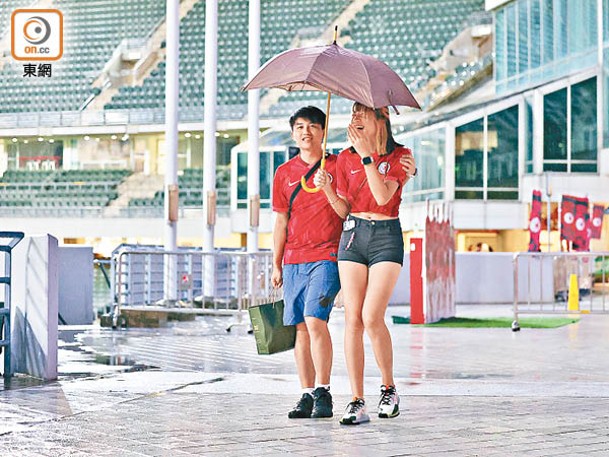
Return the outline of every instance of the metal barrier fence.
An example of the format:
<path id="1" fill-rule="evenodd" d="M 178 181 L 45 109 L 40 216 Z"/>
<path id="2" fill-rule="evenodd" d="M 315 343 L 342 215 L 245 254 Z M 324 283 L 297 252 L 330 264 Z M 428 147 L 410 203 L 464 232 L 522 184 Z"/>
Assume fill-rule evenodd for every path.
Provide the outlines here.
<path id="1" fill-rule="evenodd" d="M 555 252 L 535 253 L 523 252 L 514 254 L 513 264 L 514 296 L 513 309 L 514 321 L 511 328 L 516 331 L 520 328 L 518 321 L 519 314 L 570 314 L 609 313 L 609 252 Z M 577 291 L 579 298 L 576 309 L 568 309 L 569 292 L 575 292 L 571 283 L 572 274 L 577 277 Z"/>
<path id="2" fill-rule="evenodd" d="M 0 240 L 9 240 L 0 242 L 0 253 L 5 254 L 4 263 L 4 276 L 0 276 L 0 285 L 4 286 L 2 307 L 0 305 L 0 350 L 4 348 L 4 358 L 3 375 L 5 379 L 13 376 L 13 369 L 11 361 L 11 287 L 12 284 L 11 255 L 13 249 L 24 237 L 24 233 L 20 232 L 0 231 Z"/>
<path id="3" fill-rule="evenodd" d="M 217 251 L 213 253 L 204 253 L 199 250 L 186 250 L 166 251 L 162 249 L 142 247 L 135 249 L 129 247 L 117 250 L 113 255 L 111 276 L 114 299 L 114 317 L 119 316 L 121 306 L 160 306 L 188 308 L 202 308 L 209 312 L 224 314 L 243 310 L 252 305 L 263 303 L 269 299 L 271 292 L 272 252 L 247 253 L 240 251 Z"/>

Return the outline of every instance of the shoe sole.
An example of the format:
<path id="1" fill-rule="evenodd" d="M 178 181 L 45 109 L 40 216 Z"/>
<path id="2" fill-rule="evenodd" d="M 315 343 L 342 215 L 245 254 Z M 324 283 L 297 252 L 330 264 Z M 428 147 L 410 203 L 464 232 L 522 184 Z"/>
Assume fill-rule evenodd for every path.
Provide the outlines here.
<path id="1" fill-rule="evenodd" d="M 366 423 L 370 421 L 370 417 L 369 416 L 365 416 L 365 417 L 359 420 L 360 421 L 349 419 L 342 418 L 339 422 L 342 425 L 358 425 L 364 423 Z"/>
<path id="2" fill-rule="evenodd" d="M 291 419 L 306 419 L 311 418 L 311 415 L 292 415 L 288 414 L 288 418 Z"/>
<path id="3" fill-rule="evenodd" d="M 398 416 L 400 415 L 400 411 L 398 410 L 399 411 L 392 413 L 394 414 L 379 413 L 378 416 L 380 418 L 384 418 L 384 419 L 397 417 Z"/>
<path id="4" fill-rule="evenodd" d="M 312 418 L 319 419 L 328 418 L 332 418 L 333 416 L 333 414 L 325 415 L 316 415 L 312 414 L 311 417 Z"/>

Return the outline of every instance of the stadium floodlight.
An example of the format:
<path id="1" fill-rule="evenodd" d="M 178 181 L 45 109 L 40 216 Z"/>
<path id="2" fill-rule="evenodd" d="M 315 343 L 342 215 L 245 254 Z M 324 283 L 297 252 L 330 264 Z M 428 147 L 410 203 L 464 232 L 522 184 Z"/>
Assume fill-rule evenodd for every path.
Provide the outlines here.
<path id="1" fill-rule="evenodd" d="M 291 49 L 278 54 L 263 65 L 253 78 L 249 80 L 242 90 L 248 90 L 264 88 L 279 88 L 289 91 L 327 91 L 326 124 L 324 130 L 324 139 L 323 150 L 326 151 L 331 94 L 334 94 L 358 102 L 372 109 L 391 106 L 398 112 L 396 106 L 406 106 L 420 109 L 420 106 L 400 76 L 385 63 L 371 56 L 349 49 L 337 45 L 337 27 L 335 27 L 333 44 L 326 46 L 316 46 Z M 308 188 L 303 175 L 301 182 L 303 190 L 312 193 L 319 191 L 319 188 Z M 320 168 L 325 168 L 325 156 L 322 156 Z"/>

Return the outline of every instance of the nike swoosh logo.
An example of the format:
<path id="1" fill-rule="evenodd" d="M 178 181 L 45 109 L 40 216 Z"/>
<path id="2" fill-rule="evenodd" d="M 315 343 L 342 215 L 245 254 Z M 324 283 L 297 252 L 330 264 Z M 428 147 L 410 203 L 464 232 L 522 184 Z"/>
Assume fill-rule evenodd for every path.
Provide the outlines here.
<path id="1" fill-rule="evenodd" d="M 356 174 L 362 171 L 361 169 L 356 169 L 358 170 L 351 170 L 351 174 Z"/>
<path id="2" fill-rule="evenodd" d="M 288 186 L 291 187 L 292 187 L 298 184 L 299 182 L 300 184 L 300 180 L 293 182 L 288 182 Z"/>

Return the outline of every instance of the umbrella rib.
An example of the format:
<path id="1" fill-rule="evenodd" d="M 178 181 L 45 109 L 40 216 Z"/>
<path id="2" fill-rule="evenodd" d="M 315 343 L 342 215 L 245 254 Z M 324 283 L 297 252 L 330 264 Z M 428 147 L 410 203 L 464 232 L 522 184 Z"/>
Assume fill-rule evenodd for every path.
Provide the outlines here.
<path id="1" fill-rule="evenodd" d="M 362 60 L 358 60 L 359 65 L 363 67 L 365 76 L 367 78 L 370 89 L 370 93 L 372 96 L 372 84 L 370 78 L 370 76 L 364 63 Z M 373 106 L 370 107 L 373 109 L 377 108 L 374 105 L 374 99 L 371 100 Z"/>

